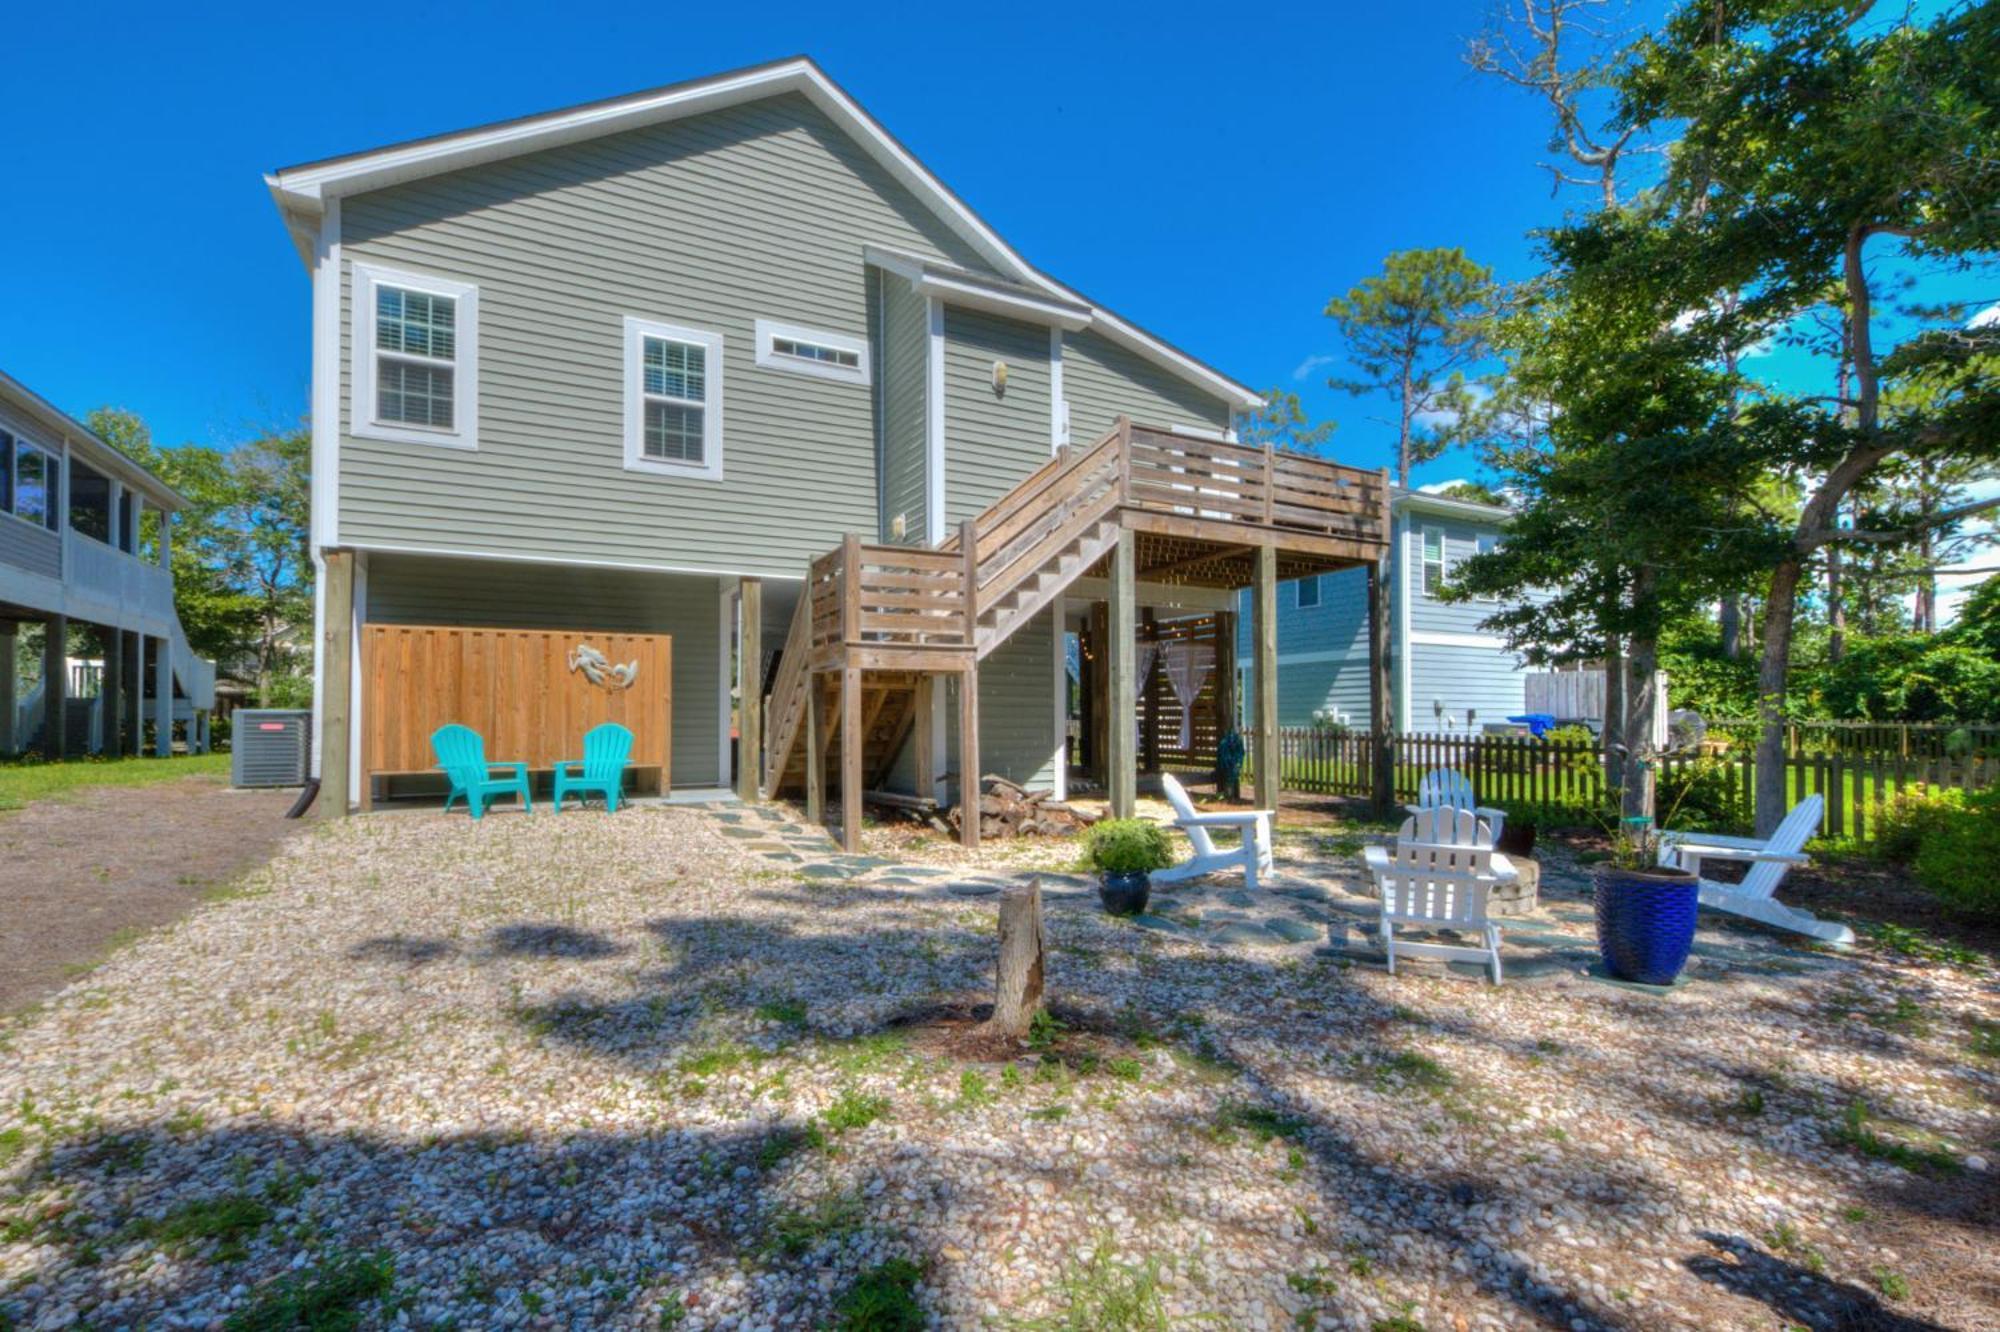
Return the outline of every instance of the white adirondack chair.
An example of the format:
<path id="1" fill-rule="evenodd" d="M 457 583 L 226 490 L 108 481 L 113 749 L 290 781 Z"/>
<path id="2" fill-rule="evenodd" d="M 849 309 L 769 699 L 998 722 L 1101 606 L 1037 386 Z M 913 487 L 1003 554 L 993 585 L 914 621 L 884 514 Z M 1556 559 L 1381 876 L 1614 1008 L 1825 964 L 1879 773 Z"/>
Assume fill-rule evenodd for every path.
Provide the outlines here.
<path id="1" fill-rule="evenodd" d="M 1490 886 L 1518 875 L 1506 857 L 1494 851 L 1492 833 L 1473 811 L 1440 806 L 1415 814 L 1402 825 L 1393 848 L 1365 847 L 1364 858 L 1380 899 L 1380 935 L 1390 974 L 1394 973 L 1397 954 L 1487 962 L 1495 986 L 1502 982 L 1501 931 L 1486 914 Z M 1451 930 L 1480 935 L 1483 947 L 1398 940 L 1394 931 L 1399 924 L 1427 931 Z"/>
<path id="2" fill-rule="evenodd" d="M 1260 875 L 1271 875 L 1273 866 L 1270 822 L 1273 811 L 1237 811 L 1197 812 L 1185 790 L 1171 774 L 1161 774 L 1162 787 L 1175 814 L 1174 826 L 1186 833 L 1195 853 L 1186 863 L 1150 874 L 1150 882 L 1156 884 L 1176 882 L 1236 867 L 1244 871 L 1246 887 L 1256 889 Z M 1217 848 L 1210 830 L 1238 831 L 1241 845 Z"/>
<path id="3" fill-rule="evenodd" d="M 1768 841 L 1695 832 L 1663 834 L 1659 855 L 1661 865 L 1674 865 L 1698 876 L 1700 905 L 1836 944 L 1853 943 L 1854 935 L 1848 926 L 1819 919 L 1807 911 L 1778 902 L 1774 895 L 1791 866 L 1808 863 L 1802 847 L 1820 826 L 1823 802 L 1821 795 L 1813 793 L 1792 809 Z M 1700 878 L 1703 861 L 1728 860 L 1751 863 L 1740 884 L 1727 884 Z"/>
<path id="4" fill-rule="evenodd" d="M 1494 842 L 1498 842 L 1504 826 L 1505 811 L 1497 808 L 1478 806 L 1475 791 L 1470 781 L 1463 774 L 1451 769 L 1440 769 L 1427 772 L 1421 781 L 1417 803 L 1404 806 L 1413 816 L 1442 806 L 1471 812 L 1487 822 Z"/>

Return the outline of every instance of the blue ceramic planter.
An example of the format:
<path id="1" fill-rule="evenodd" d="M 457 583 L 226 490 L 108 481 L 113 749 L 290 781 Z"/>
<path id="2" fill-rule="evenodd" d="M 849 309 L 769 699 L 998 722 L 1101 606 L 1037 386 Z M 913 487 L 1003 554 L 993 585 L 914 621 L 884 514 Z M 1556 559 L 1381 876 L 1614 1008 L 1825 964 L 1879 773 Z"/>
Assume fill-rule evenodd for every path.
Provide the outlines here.
<path id="1" fill-rule="evenodd" d="M 1134 915 L 1144 911 L 1149 901 L 1150 879 L 1148 872 L 1142 870 L 1123 872 L 1100 872 L 1100 898 L 1106 910 L 1113 915 Z"/>
<path id="2" fill-rule="evenodd" d="M 1634 870 L 1599 867 L 1595 872 L 1595 912 L 1600 955 L 1610 973 L 1622 980 L 1657 986 L 1671 985 L 1685 964 L 1693 941 L 1698 903 L 1696 877 L 1679 870 Z"/>

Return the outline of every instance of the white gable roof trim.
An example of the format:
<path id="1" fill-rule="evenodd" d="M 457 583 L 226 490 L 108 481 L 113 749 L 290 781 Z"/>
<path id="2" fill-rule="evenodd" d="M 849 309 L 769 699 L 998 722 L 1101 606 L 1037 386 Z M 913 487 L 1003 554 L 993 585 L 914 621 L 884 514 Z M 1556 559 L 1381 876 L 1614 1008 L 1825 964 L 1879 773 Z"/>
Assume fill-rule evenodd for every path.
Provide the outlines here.
<path id="1" fill-rule="evenodd" d="M 1258 394 L 1151 334 L 1097 306 L 1036 270 L 810 60 L 799 56 L 766 65 L 568 109 L 276 170 L 265 181 L 310 266 L 311 236 L 329 200 L 614 133 L 709 112 L 790 92 L 802 94 L 853 138 L 996 270 L 1049 298 L 1036 320 L 1065 326 L 1081 309 L 1088 327 L 1234 405 L 1247 408 L 1262 405 Z M 926 264 L 946 301 L 974 305 L 1009 298 L 983 284 Z"/>

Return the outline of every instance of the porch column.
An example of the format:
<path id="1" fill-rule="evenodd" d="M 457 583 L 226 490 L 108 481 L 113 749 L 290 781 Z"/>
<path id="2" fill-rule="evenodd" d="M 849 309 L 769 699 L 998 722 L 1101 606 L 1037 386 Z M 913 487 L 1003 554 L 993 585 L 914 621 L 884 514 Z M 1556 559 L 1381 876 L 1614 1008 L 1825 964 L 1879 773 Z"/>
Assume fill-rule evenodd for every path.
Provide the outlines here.
<path id="1" fill-rule="evenodd" d="M 1233 611 L 1218 611 L 1215 616 L 1215 661 L 1213 702 L 1216 740 L 1219 749 L 1222 739 L 1238 728 L 1236 655 L 1238 626 L 1238 614 Z M 1240 797 L 1240 789 L 1235 791 L 1225 790 L 1218 786 L 1217 796 L 1233 799 Z"/>
<path id="2" fill-rule="evenodd" d="M 739 723 L 737 790 L 740 800 L 754 803 L 761 799 L 763 723 L 761 624 L 762 620 L 761 579 L 747 577 L 739 580 L 739 606 L 738 679 Z"/>
<path id="3" fill-rule="evenodd" d="M 1140 757 L 1140 771 L 1157 772 L 1160 767 L 1158 752 L 1161 696 L 1160 681 L 1162 673 L 1161 658 L 1157 650 L 1157 625 L 1154 611 L 1149 607 L 1141 610 L 1140 617 L 1143 641 L 1155 644 L 1154 667 L 1143 684 L 1142 694 L 1144 727 Z"/>
<path id="4" fill-rule="evenodd" d="M 124 754 L 122 733 L 124 688 L 123 669 L 123 631 L 115 628 L 105 628 L 100 630 L 103 658 L 103 670 L 100 682 L 98 707 L 102 730 L 101 754 L 117 758 Z"/>
<path id="5" fill-rule="evenodd" d="M 68 624 L 66 617 L 56 614 L 44 620 L 45 636 L 43 659 L 43 734 L 41 748 L 44 756 L 51 761 L 61 761 L 67 757 L 66 708 L 68 681 L 66 644 Z"/>
<path id="6" fill-rule="evenodd" d="M 171 539 L 174 514 L 168 510 L 162 508 L 159 512 L 157 552 L 158 562 L 161 567 L 169 567 L 171 559 Z M 136 531 L 135 533 L 135 551 L 136 549 Z"/>
<path id="7" fill-rule="evenodd" d="M 1086 731 L 1088 738 L 1088 770 L 1100 789 L 1109 791 L 1108 740 L 1107 717 L 1109 709 L 1109 675 L 1111 662 L 1108 608 L 1105 603 L 1099 602 L 1092 605 L 1089 621 L 1093 658 L 1084 662 L 1087 669 L 1086 706 Z"/>
<path id="8" fill-rule="evenodd" d="M 917 796 L 937 799 L 938 767 L 936 752 L 936 738 L 938 731 L 934 710 L 937 676 L 925 672 L 917 677 L 913 706 L 913 728 L 911 741 L 914 760 L 914 785 Z"/>
<path id="9" fill-rule="evenodd" d="M 18 741 L 16 733 L 18 676 L 18 624 L 13 621 L 0 621 L 0 756 L 11 756 L 18 751 Z"/>
<path id="10" fill-rule="evenodd" d="M 143 753 L 143 706 L 145 659 L 145 637 L 137 632 L 122 631 L 120 636 L 125 642 L 125 656 L 131 667 L 126 673 L 124 696 L 119 702 L 124 718 L 124 755 L 137 757 Z"/>
<path id="11" fill-rule="evenodd" d="M 1274 810 L 1278 808 L 1281 763 L 1278 730 L 1277 650 L 1276 590 L 1277 582 L 1277 552 L 1275 546 L 1265 545 L 1257 549 L 1253 590 L 1254 718 L 1253 753 L 1256 803 L 1259 807 Z"/>
<path id="12" fill-rule="evenodd" d="M 967 848 L 977 848 L 980 840 L 982 783 L 981 778 L 979 743 L 978 669 L 976 662 L 969 662 L 959 676 L 959 708 L 960 770 L 959 795 L 961 818 L 961 843 Z"/>
<path id="13" fill-rule="evenodd" d="M 1131 817 L 1136 809 L 1135 680 L 1135 538 L 1132 530 L 1121 526 L 1110 552 L 1111 567 L 1106 651 L 1102 654 L 1108 677 L 1106 780 L 1111 817 Z"/>
<path id="14" fill-rule="evenodd" d="M 155 725 L 154 752 L 157 757 L 168 758 L 172 756 L 173 714 L 172 644 L 169 638 L 156 639 L 157 645 L 154 666 L 154 713 Z"/>
<path id="15" fill-rule="evenodd" d="M 1369 718 L 1369 754 L 1371 777 L 1371 800 L 1378 814 L 1391 813 L 1394 802 L 1394 730 L 1389 653 L 1389 626 L 1391 614 L 1389 569 L 1386 554 L 1367 566 Z"/>
<path id="16" fill-rule="evenodd" d="M 355 556 L 351 550 L 329 549 L 323 554 L 325 587 L 321 627 L 321 672 L 317 684 L 321 695 L 320 784 L 317 806 L 322 820 L 347 817 L 352 761 L 349 729 L 352 712 L 352 623 L 354 599 Z"/>
<path id="17" fill-rule="evenodd" d="M 824 825 L 825 789 L 825 763 L 826 713 L 823 680 L 820 673 L 808 669 L 806 673 L 806 714 L 803 720 L 805 753 L 806 814 L 808 821 L 816 825 Z"/>
<path id="18" fill-rule="evenodd" d="M 861 847 L 862 792 L 864 735 L 863 730 L 862 669 L 848 664 L 841 671 L 840 757 L 841 761 L 840 791 L 841 797 L 841 844 L 848 854 L 857 854 Z"/>

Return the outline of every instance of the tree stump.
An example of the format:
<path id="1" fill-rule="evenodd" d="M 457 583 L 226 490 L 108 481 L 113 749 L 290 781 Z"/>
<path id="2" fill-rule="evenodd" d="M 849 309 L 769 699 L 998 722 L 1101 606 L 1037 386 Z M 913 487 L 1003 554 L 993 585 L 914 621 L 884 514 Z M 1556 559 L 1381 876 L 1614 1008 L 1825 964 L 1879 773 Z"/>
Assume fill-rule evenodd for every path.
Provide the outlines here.
<path id="1" fill-rule="evenodd" d="M 1045 970 L 1045 945 L 1039 877 L 1031 879 L 1025 886 L 1007 887 L 1001 898 L 998 915 L 999 947 L 995 1004 L 988 1029 L 1017 1039 L 1026 1035 L 1034 1015 L 1041 1008 Z"/>

